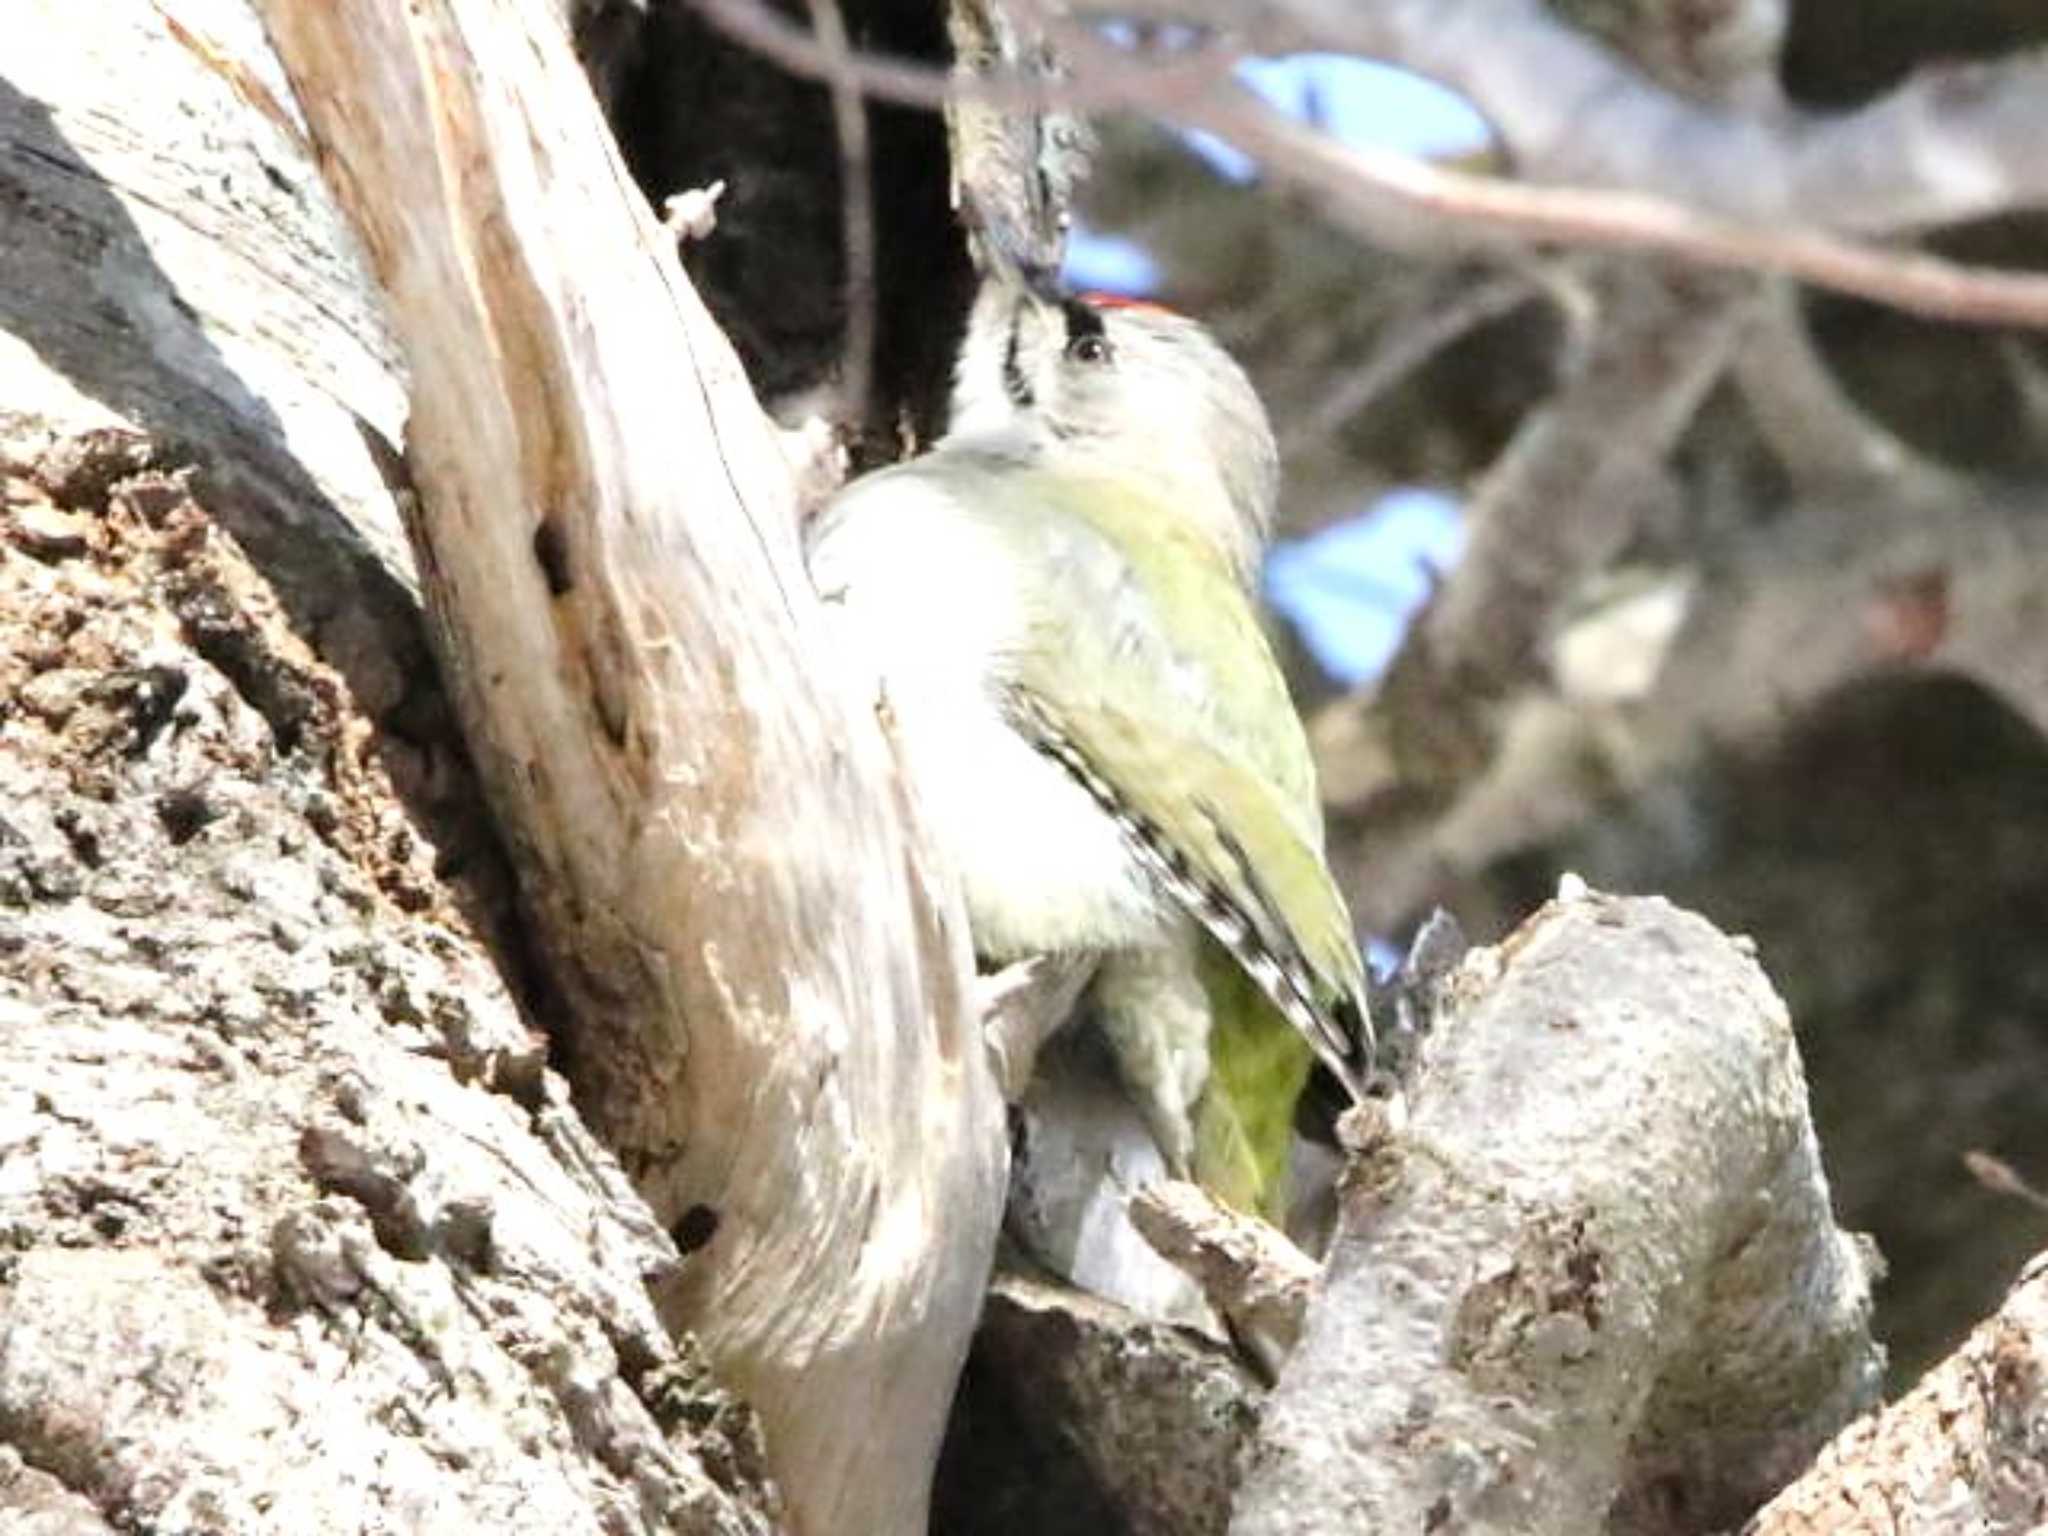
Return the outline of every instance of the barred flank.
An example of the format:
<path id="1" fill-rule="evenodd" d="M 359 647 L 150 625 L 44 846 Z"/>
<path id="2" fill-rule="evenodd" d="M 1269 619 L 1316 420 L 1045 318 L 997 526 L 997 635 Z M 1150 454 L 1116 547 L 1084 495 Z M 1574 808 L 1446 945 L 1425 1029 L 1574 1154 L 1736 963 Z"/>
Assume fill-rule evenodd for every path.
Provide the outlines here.
<path id="1" fill-rule="evenodd" d="M 1141 863 L 1232 957 L 1288 1022 L 1314 1045 L 1349 1091 L 1358 1094 L 1356 1003 L 1349 999 L 1329 1009 L 1316 1002 L 1316 980 L 1300 952 L 1277 953 L 1255 924 L 1226 891 L 1201 877 L 1181 850 L 1164 837 L 1158 827 L 1136 814 L 1079 750 L 1039 718 L 1034 736 L 1037 748 L 1060 763 L 1116 823 Z M 1242 868 L 1245 862 L 1242 849 L 1219 828 L 1220 839 Z M 1354 1015 L 1351 1028 L 1339 1016 L 1341 1011 Z M 1285 932 L 1268 907 L 1275 929 Z M 1254 897 L 1264 900 L 1253 884 Z"/>

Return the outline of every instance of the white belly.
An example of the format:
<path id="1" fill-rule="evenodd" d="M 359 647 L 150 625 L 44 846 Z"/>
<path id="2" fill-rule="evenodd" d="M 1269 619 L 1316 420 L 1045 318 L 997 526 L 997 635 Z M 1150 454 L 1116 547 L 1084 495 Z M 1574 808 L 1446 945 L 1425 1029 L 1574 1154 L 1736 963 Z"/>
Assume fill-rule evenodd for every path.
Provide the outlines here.
<path id="1" fill-rule="evenodd" d="M 1115 824 L 1059 764 L 1030 747 L 1001 720 L 983 695 L 924 685 L 933 680 L 897 675 L 887 680 L 887 693 L 925 815 L 963 880 L 977 950 L 997 960 L 1056 950 L 1108 948 L 1157 940 L 1164 920 L 1152 880 L 1139 865 Z"/>
<path id="2" fill-rule="evenodd" d="M 995 960 L 1064 949 L 1101 949 L 1159 940 L 1169 920 L 1155 887 L 1113 822 L 1058 763 L 1035 750 L 1003 722 L 988 681 L 1019 622 L 1001 552 L 943 499 L 909 477 L 892 477 L 887 495 L 866 496 L 858 485 L 845 493 L 811 559 L 813 576 L 838 634 L 853 686 L 885 701 L 926 821 L 963 882 L 976 948 Z"/>

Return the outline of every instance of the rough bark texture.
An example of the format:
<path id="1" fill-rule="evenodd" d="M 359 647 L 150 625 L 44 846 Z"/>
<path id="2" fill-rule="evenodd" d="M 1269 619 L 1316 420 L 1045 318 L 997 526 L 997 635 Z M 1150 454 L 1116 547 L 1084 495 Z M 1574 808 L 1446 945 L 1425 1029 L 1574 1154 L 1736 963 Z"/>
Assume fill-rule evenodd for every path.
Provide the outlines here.
<path id="1" fill-rule="evenodd" d="M 12 29 L 0 91 L 0 266 L 0 415 L 16 457 L 38 455 L 55 440 L 109 427 L 154 435 L 171 464 L 192 467 L 209 505 L 267 573 L 304 637 L 341 669 L 374 722 L 408 718 L 436 746 L 449 735 L 419 632 L 402 521 L 362 433 L 365 426 L 394 441 L 402 434 L 406 386 L 376 293 L 283 105 L 289 98 L 252 13 L 238 0 L 192 0 L 174 11 L 117 6 L 90 17 L 59 0 L 33 0 Z M 438 779 L 463 798 L 444 765 L 425 761 L 403 776 L 408 794 Z M 70 448 L 103 481 L 117 473 L 117 460 Z"/>
<path id="2" fill-rule="evenodd" d="M 1744 1536 L 1926 1536 L 1957 1531 L 2005 1536 L 2037 1533 L 2048 1520 L 2048 1264 L 2036 1261 L 1996 1313 L 1898 1403 L 1844 1432 L 1794 1485 L 1776 1497 L 1744 1529 Z"/>
<path id="3" fill-rule="evenodd" d="M 433 97 L 386 96 L 427 53 L 337 71 L 364 135 L 415 133 L 408 221 L 371 219 L 420 363 L 428 508 L 468 518 L 429 578 L 496 602 L 514 693 L 563 706 L 489 763 L 496 788 L 554 752 L 517 844 L 527 873 L 607 795 L 660 797 L 654 763 L 703 769 L 673 809 L 544 872 L 575 866 L 573 1026 L 521 939 L 508 876 L 425 645 L 396 483 L 410 382 L 259 27 L 241 0 L 87 8 L 29 0 L 0 69 L 0 1369 L 0 1526 L 50 1531 L 501 1527 L 765 1533 L 788 1513 L 822 1530 L 910 1528 L 959 1333 L 984 1228 L 919 1280 L 915 1228 L 951 1233 L 967 1203 L 877 1171 L 959 1133 L 994 1087 L 890 1078 L 861 1014 L 947 1031 L 955 1071 L 979 1074 L 953 939 L 928 925 L 889 810 L 874 841 L 796 831 L 718 742 L 822 775 L 815 722 L 865 784 L 888 772 L 866 717 L 798 681 L 805 626 L 779 479 L 751 400 L 682 288 L 637 253 L 645 222 L 553 219 L 634 270 L 575 279 L 524 246 L 526 195 L 612 177 L 554 37 L 471 72 L 443 52 Z M 1443 1018 L 1403 1125 L 1372 1147 L 1304 1346 L 1273 1400 L 1222 1351 L 1015 1276 L 1000 1281 L 969 1369 L 941 1490 L 941 1530 L 1220 1531 L 1248 1462 L 1241 1529 L 1345 1529 L 1358 1499 L 1447 1530 L 1725 1530 L 1870 1389 L 1855 1252 L 1826 1221 L 1779 1011 L 1749 965 L 1700 926 L 1653 905 L 1577 902 L 1515 941 Z M 1836 1079 L 1815 1094 L 1856 1164 L 1842 1181 L 1943 1306 L 1911 1346 L 1923 1358 L 2040 1231 L 2020 1203 L 1963 1186 L 1956 1151 L 2037 1147 L 2040 756 L 2037 493 L 1918 466 L 1820 374 L 1791 379 L 1742 343 L 1739 400 L 1715 395 L 1634 525 L 1628 553 L 1669 560 L 1695 600 L 1651 702 L 1522 697 L 1501 737 L 1533 779 L 1424 833 L 1454 842 L 1434 869 L 1368 862 L 1359 889 L 1407 907 L 1513 852 L 1478 902 L 1509 928 L 1539 867 L 1529 839 L 1570 835 L 1593 872 L 1684 890 L 1761 933 Z M 844 289 L 822 92 L 738 83 L 679 7 L 571 0 L 518 14 L 571 17 L 624 121 L 662 125 L 634 154 L 651 193 L 742 167 L 729 235 L 691 256 L 780 394 L 828 380 L 850 302 L 880 305 L 870 439 L 931 426 L 962 268 L 932 118 L 875 110 L 881 294 Z M 1756 1530 L 2027 1530 L 2045 1519 L 2039 1276 L 1897 1409 L 1852 1428 Z M 1525 314 L 1348 432 L 1387 474 L 1459 480 L 1493 457 L 1578 345 L 1586 276 L 1563 263 L 1492 275 L 1466 326 L 1547 292 L 1568 324 Z M 1391 295 L 1422 325 L 1465 302 L 1470 273 L 1392 271 L 1233 191 L 1228 275 L 1177 295 L 1206 314 L 1243 274 L 1284 273 L 1313 338 L 1278 368 L 1293 463 L 1313 462 L 1331 367 L 1388 340 L 1384 307 L 1362 331 L 1328 293 Z M 1994 337 L 1909 338 L 1833 308 L 1820 337 L 1912 448 L 2048 464 Z M 1694 65 L 1672 37 L 1774 48 L 1773 6 L 1638 3 L 1607 33 L 1628 54 Z M 1811 4 L 1794 6 L 1794 87 L 1846 96 L 1896 82 L 1916 53 L 1861 68 Z M 653 1216 L 569 1102 L 522 1010 L 550 1029 L 661 1212 Z M 849 4 L 855 44 L 937 52 L 937 8 Z M 675 1323 L 704 1320 L 771 1416 L 766 1437 Z M 849 914 L 860 928 L 805 986 L 763 972 Z M 983 158 L 1045 173 L 1072 146 L 998 123 Z M 1303 524 L 1352 499 L 1357 465 L 1296 503 Z M 679 663 L 623 592 L 693 626 Z M 1930 75 L 1865 128 L 1949 103 Z M 810 1266 L 764 1236 L 780 1221 L 831 1248 Z M 1605 555 L 1624 519 L 1539 557 Z M 672 922 L 710 942 L 649 970 Z M 440 5 L 376 9 L 379 24 L 433 28 Z M 835 1332 L 846 1284 L 883 1320 Z M 708 422 L 714 477 L 675 467 Z M 660 461 L 603 484 L 626 439 Z M 836 779 L 810 811 L 878 801 Z M 616 375 L 616 316 L 648 332 Z M 1623 106 L 1685 107 L 1615 76 Z M 712 1072 L 695 1028 L 741 1046 Z M 1633 818 L 1601 817 L 1617 787 L 1642 794 Z M 632 537 L 600 527 L 619 484 Z M 1882 860 L 1871 827 L 1917 829 Z M 1222 316 L 1235 342 L 1286 330 Z M 368 201 L 365 161 L 329 162 Z M 1226 230 L 1212 200 L 1174 216 Z M 2009 110 L 2022 67 L 1988 76 Z M 1723 118 L 1752 97 L 1702 89 Z M 752 922 L 750 889 L 789 923 Z"/>
<path id="4" fill-rule="evenodd" d="M 1383 1128 L 1350 1174 L 1324 1284 L 1311 1303 L 1301 1342 L 1273 1394 L 1230 1529 L 1253 1536 L 1366 1529 L 1573 1534 L 1604 1511 L 1614 1532 L 1709 1531 L 1741 1517 L 1878 1396 L 1882 1357 L 1868 1339 L 1870 1258 L 1833 1224 L 1788 1018 L 1755 964 L 1704 922 L 1656 901 L 1577 897 L 1545 909 L 1500 949 L 1468 961 L 1425 1049 L 1404 1127 Z"/>
<path id="5" fill-rule="evenodd" d="M 0 539 L 0 1119 L 0 1433 L 16 1461 L 0 1506 L 18 1516 L 61 1489 L 109 1528 L 222 1532 L 492 1527 L 536 1519 L 565 1532 L 651 1528 L 732 1536 L 771 1529 L 758 1432 L 689 1346 L 672 1343 L 646 1287 L 678 1267 L 676 1251 L 581 1124 L 486 952 L 433 877 L 434 850 L 395 796 L 345 682 L 296 635 L 274 593 L 179 475 L 148 467 L 148 440 L 129 434 L 63 442 L 36 463 L 7 462 Z"/>

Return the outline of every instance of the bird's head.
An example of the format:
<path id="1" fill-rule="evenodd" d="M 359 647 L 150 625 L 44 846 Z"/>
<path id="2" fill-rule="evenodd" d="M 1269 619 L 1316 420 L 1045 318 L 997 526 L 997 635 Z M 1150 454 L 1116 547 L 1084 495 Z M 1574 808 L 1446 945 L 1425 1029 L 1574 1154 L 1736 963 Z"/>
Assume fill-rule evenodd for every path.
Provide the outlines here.
<path id="1" fill-rule="evenodd" d="M 948 441 L 1008 443 L 1053 464 L 1146 487 L 1210 538 L 1248 581 L 1272 528 L 1278 493 L 1278 455 L 1266 412 L 1242 369 L 1199 323 L 1158 305 L 1066 292 L 1052 279 L 997 267 L 983 283 L 956 365 Z"/>

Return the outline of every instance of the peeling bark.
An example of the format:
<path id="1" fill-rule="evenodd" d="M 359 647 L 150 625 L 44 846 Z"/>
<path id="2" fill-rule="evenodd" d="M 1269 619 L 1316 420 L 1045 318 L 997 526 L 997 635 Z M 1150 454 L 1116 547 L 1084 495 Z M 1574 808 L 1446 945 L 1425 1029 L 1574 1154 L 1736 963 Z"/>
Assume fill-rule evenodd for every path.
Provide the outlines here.
<path id="1" fill-rule="evenodd" d="M 987 1272 L 1002 1199 L 1003 1110 L 970 1004 L 971 965 L 956 900 L 912 838 L 878 721 L 834 675 L 797 553 L 790 470 L 730 351 L 677 269 L 672 239 L 636 196 L 555 19 L 515 5 L 341 6 L 270 0 L 266 16 L 336 185 L 383 276 L 415 376 L 407 450 L 421 490 L 412 527 L 444 668 L 570 1008 L 563 1042 L 583 1107 L 665 1223 L 682 1223 L 694 1244 L 667 1302 L 760 1411 L 801 1530 L 918 1531 L 932 1464 Z"/>

